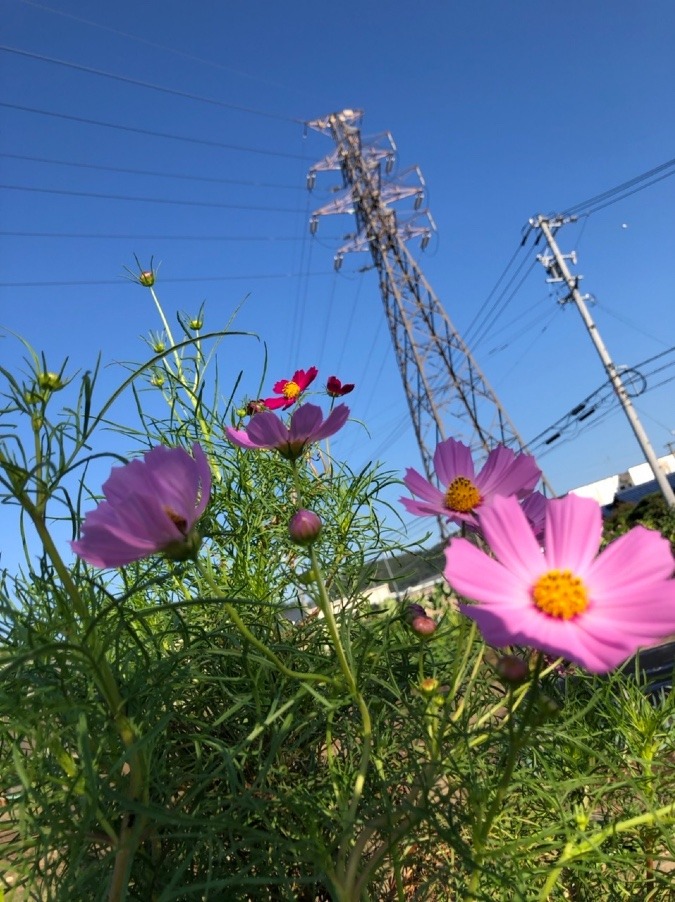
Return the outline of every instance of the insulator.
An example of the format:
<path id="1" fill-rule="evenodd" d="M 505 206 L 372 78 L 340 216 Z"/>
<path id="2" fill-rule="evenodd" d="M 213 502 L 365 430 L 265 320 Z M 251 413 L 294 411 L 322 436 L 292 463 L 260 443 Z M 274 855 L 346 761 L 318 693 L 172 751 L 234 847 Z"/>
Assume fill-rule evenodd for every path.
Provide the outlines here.
<path id="1" fill-rule="evenodd" d="M 415 196 L 414 204 L 414 208 L 415 210 L 419 210 L 422 205 L 423 201 L 423 194 L 424 193 L 420 192 Z"/>
<path id="2" fill-rule="evenodd" d="M 421 243 L 421 250 L 425 250 L 429 244 L 430 240 L 430 236 L 429 232 L 425 232 L 425 233 L 422 238 Z"/>
<path id="3" fill-rule="evenodd" d="M 553 435 L 547 439 L 545 440 L 544 445 L 548 445 L 552 443 L 559 438 L 561 434 L 562 433 L 558 432 Z"/>
<path id="4" fill-rule="evenodd" d="M 314 216 L 313 216 L 310 221 L 310 231 L 311 235 L 315 235 L 318 227 L 318 217 Z"/>
<path id="5" fill-rule="evenodd" d="M 316 173 L 314 170 L 310 170 L 307 176 L 306 183 L 308 191 L 312 191 L 315 185 L 316 179 Z"/>
<path id="6" fill-rule="evenodd" d="M 334 268 L 337 273 L 340 269 L 342 265 L 343 258 L 342 254 L 336 254 L 334 258 Z"/>
<path id="7" fill-rule="evenodd" d="M 593 406 L 577 418 L 578 422 L 580 422 L 586 419 L 592 415 L 596 410 L 598 406 Z"/>
<path id="8" fill-rule="evenodd" d="M 393 171 L 395 160 L 393 155 L 388 155 L 386 159 L 385 170 L 388 175 Z"/>

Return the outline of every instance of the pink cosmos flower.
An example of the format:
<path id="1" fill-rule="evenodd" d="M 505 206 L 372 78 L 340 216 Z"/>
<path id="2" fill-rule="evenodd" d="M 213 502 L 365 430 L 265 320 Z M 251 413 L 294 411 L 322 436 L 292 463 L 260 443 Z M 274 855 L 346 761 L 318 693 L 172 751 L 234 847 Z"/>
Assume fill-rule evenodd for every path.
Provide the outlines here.
<path id="1" fill-rule="evenodd" d="M 514 495 L 522 499 L 532 492 L 541 474 L 532 456 L 524 453 L 517 453 L 501 445 L 491 451 L 481 471 L 476 476 L 470 448 L 462 443 L 451 438 L 439 443 L 434 453 L 434 465 L 436 475 L 445 488 L 443 492 L 414 469 L 408 468 L 403 481 L 408 489 L 422 500 L 404 498 L 400 499 L 408 511 L 414 514 L 442 516 L 456 523 L 466 523 L 474 527 L 478 524 L 476 513 L 482 506 L 491 502 L 494 497 Z"/>
<path id="2" fill-rule="evenodd" d="M 281 408 L 286 409 L 290 407 L 299 400 L 300 396 L 316 378 L 319 370 L 315 367 L 310 367 L 307 371 L 301 370 L 297 370 L 294 374 L 291 380 L 281 380 L 274 384 L 273 391 L 282 397 L 264 399 L 264 403 L 267 408 L 271 410 Z"/>
<path id="3" fill-rule="evenodd" d="M 344 425 L 349 415 L 349 408 L 343 404 L 337 406 L 324 421 L 322 409 L 316 405 L 305 404 L 298 407 L 291 416 L 290 427 L 286 426 L 278 415 L 268 411 L 255 414 L 251 419 L 245 429 L 239 430 L 226 426 L 226 435 L 234 444 L 246 449 L 274 449 L 288 459 L 294 460 L 301 456 L 308 445 L 333 435 Z"/>
<path id="4" fill-rule="evenodd" d="M 335 376 L 330 376 L 327 381 L 326 386 L 326 390 L 328 395 L 334 398 L 343 396 L 351 392 L 355 388 L 355 384 L 347 383 L 349 384 L 344 384 Z"/>
<path id="5" fill-rule="evenodd" d="M 675 633 L 675 580 L 671 579 L 675 563 L 668 541 L 657 532 L 638 526 L 614 541 L 598 555 L 602 529 L 600 507 L 593 500 L 572 495 L 547 502 L 544 550 L 540 546 L 516 498 L 496 498 L 478 514 L 481 531 L 495 557 L 490 556 L 465 539 L 453 539 L 446 551 L 445 578 L 458 593 L 479 603 L 472 605 L 460 604 L 460 610 L 477 623 L 486 641 L 493 646 L 524 645 L 552 655 L 563 657 L 595 673 L 608 673 L 637 651 L 639 647 L 651 645 Z"/>
<path id="6" fill-rule="evenodd" d="M 195 443 L 192 448 L 192 456 L 182 448 L 155 447 L 146 453 L 142 460 L 134 460 L 122 467 L 114 467 L 103 487 L 104 500 L 92 511 L 87 513 L 81 528 L 81 538 L 70 543 L 74 552 L 95 567 L 118 567 L 162 551 L 175 559 L 183 559 L 194 555 L 199 545 L 199 537 L 193 527 L 206 508 L 211 491 L 211 474 L 208 461 L 200 445 Z"/>

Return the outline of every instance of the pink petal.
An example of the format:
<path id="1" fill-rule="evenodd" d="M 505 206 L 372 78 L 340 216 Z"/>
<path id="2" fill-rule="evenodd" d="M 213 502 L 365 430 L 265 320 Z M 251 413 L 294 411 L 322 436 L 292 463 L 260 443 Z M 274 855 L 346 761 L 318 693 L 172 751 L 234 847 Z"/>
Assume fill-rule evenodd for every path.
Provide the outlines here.
<path id="1" fill-rule="evenodd" d="M 529 585 L 496 560 L 490 557 L 466 539 L 453 538 L 445 551 L 446 565 L 444 569 L 444 576 L 453 589 L 464 597 L 491 606 L 497 606 L 500 612 L 509 612 L 517 622 L 521 608 L 531 606 L 529 595 Z"/>
<path id="2" fill-rule="evenodd" d="M 315 380 L 319 370 L 315 367 L 310 367 L 307 371 L 299 370 L 293 375 L 293 380 L 299 387 L 302 392 Z"/>
<path id="3" fill-rule="evenodd" d="M 291 407 L 294 403 L 294 399 L 288 399 L 284 397 L 276 398 L 272 397 L 270 398 L 263 399 L 263 403 L 269 410 L 284 409 Z"/>
<path id="4" fill-rule="evenodd" d="M 399 500 L 408 511 L 414 515 L 419 516 L 426 516 L 428 515 L 439 516 L 450 519 L 450 511 L 446 508 L 444 504 L 435 504 L 432 502 L 416 501 L 418 500 L 405 497 L 401 497 Z"/>
<path id="5" fill-rule="evenodd" d="M 548 567 L 552 569 L 568 569 L 585 580 L 592 562 L 597 554 L 601 537 L 602 525 L 599 505 L 592 499 L 569 495 L 564 498 L 550 500 L 546 512 L 545 541 L 545 555 Z"/>
<path id="6" fill-rule="evenodd" d="M 288 442 L 288 430 L 278 416 L 271 412 L 266 411 L 254 415 L 249 422 L 246 431 L 250 440 L 259 448 L 273 448 L 280 444 L 284 444 Z"/>
<path id="7" fill-rule="evenodd" d="M 441 484 L 448 485 L 458 476 L 462 476 L 474 481 L 475 473 L 473 460 L 469 447 L 456 440 L 450 438 L 437 444 L 434 456 L 434 466 L 435 472 Z"/>
<path id="8" fill-rule="evenodd" d="M 349 416 L 350 410 L 346 405 L 342 404 L 336 406 L 323 423 L 313 431 L 310 440 L 317 441 L 325 439 L 335 434 L 346 422 Z"/>
<path id="9" fill-rule="evenodd" d="M 323 421 L 323 412 L 319 406 L 311 404 L 303 404 L 297 408 L 291 416 L 290 427 L 290 442 L 309 441 L 315 432 L 321 425 Z"/>
<path id="10" fill-rule="evenodd" d="M 545 559 L 521 506 L 515 497 L 503 497 L 496 495 L 491 503 L 481 506 L 478 512 L 480 528 L 488 544 L 495 555 L 508 571 L 514 574 L 525 584 L 530 587 L 547 569 Z"/>
<path id="11" fill-rule="evenodd" d="M 245 430 L 237 430 L 231 427 L 226 427 L 225 432 L 227 437 L 233 444 L 246 449 L 259 449 L 259 445 L 251 440 Z"/>
<path id="12" fill-rule="evenodd" d="M 587 583 L 593 594 L 617 596 L 617 593 L 629 596 L 641 587 L 671 578 L 675 564 L 669 543 L 660 533 L 637 525 L 627 533 L 615 540 L 603 550 L 590 567 L 586 577 Z"/>
<path id="13" fill-rule="evenodd" d="M 490 497 L 495 494 L 506 496 L 515 495 L 523 497 L 533 490 L 541 474 L 540 470 L 536 465 L 534 458 L 529 455 L 521 453 L 517 454 L 512 450 L 503 446 L 499 446 L 490 452 L 485 464 L 476 479 L 476 484 L 484 497 Z"/>
<path id="14" fill-rule="evenodd" d="M 424 500 L 435 503 L 444 509 L 444 513 L 448 511 L 445 507 L 445 494 L 421 475 L 419 472 L 412 468 L 407 468 L 403 481 L 407 488 L 415 495 Z"/>

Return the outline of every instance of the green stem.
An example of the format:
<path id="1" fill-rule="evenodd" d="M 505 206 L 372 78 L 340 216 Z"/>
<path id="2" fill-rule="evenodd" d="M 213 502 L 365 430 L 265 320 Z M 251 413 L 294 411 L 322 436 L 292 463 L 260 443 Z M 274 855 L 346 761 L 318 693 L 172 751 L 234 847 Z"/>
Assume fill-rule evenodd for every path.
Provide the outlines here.
<path id="1" fill-rule="evenodd" d="M 74 582 L 57 549 L 40 511 L 23 491 L 16 496 L 31 519 L 44 548 L 66 592 L 75 613 L 85 628 L 86 643 L 91 647 L 95 681 L 108 707 L 119 736 L 129 756 L 129 787 L 127 796 L 132 802 L 141 799 L 147 803 L 149 793 L 148 782 L 148 769 L 144 754 L 136 748 L 137 732 L 131 721 L 124 712 L 125 703 L 98 636 L 96 628 Z M 132 831 L 129 826 L 129 819 L 126 815 L 120 831 L 118 846 L 108 898 L 110 902 L 117 902 L 125 897 L 128 880 L 128 873 L 146 818 L 137 818 Z M 61 603 L 62 612 L 72 624 L 71 612 Z"/>
<path id="2" fill-rule="evenodd" d="M 474 899 L 480 883 L 483 853 L 494 821 L 501 809 L 504 798 L 508 790 L 518 756 L 524 744 L 524 739 L 530 716 L 538 694 L 540 676 L 543 665 L 543 657 L 540 653 L 537 657 L 534 670 L 527 691 L 527 700 L 519 728 L 514 731 L 513 724 L 514 696 L 510 689 L 509 694 L 509 715 L 507 724 L 509 732 L 509 746 L 507 758 L 492 800 L 484 817 L 478 824 L 474 834 L 474 855 L 476 863 L 470 878 L 467 899 Z"/>
<path id="3" fill-rule="evenodd" d="M 546 902 L 557 882 L 563 869 L 573 860 L 595 850 L 609 837 L 626 832 L 640 826 L 651 825 L 659 821 L 664 821 L 668 823 L 675 822 L 675 801 L 654 811 L 645 813 L 607 826 L 592 836 L 578 843 L 571 842 L 566 845 L 556 866 L 550 873 L 538 897 L 539 902 Z"/>
<path id="4" fill-rule="evenodd" d="M 331 685 L 337 685 L 335 678 L 314 672 L 300 672 L 287 667 L 279 657 L 251 632 L 234 605 L 230 602 L 223 600 L 222 604 L 229 617 L 245 640 L 255 648 L 281 672 L 286 677 L 305 682 L 313 682 Z M 197 561 L 197 568 L 216 596 L 221 596 L 220 590 L 211 573 L 204 568 L 201 562 Z"/>

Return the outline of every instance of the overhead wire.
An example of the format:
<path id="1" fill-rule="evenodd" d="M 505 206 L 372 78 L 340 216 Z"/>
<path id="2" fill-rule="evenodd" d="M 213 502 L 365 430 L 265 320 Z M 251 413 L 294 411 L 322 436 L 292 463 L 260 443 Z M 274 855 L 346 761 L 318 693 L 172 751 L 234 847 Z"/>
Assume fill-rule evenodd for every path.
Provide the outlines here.
<path id="1" fill-rule="evenodd" d="M 162 278 L 162 282 L 169 283 L 215 282 L 238 281 L 242 280 L 295 279 L 301 275 L 297 272 L 275 273 L 257 273 L 248 274 L 221 276 L 199 276 L 191 275 L 187 277 Z M 121 276 L 116 279 L 68 280 L 20 281 L 0 281 L 0 288 L 54 287 L 65 287 L 104 285 L 121 285 L 126 277 Z M 329 275 L 331 271 L 305 273 L 309 277 L 317 277 Z"/>
<path id="2" fill-rule="evenodd" d="M 75 122 L 158 138 L 165 138 L 193 144 L 243 152 L 290 159 L 304 159 L 301 155 L 286 153 L 265 148 L 255 148 L 207 139 L 131 126 L 69 114 L 55 112 L 28 106 L 0 101 L 0 107 Z"/>
<path id="3" fill-rule="evenodd" d="M 223 108 L 296 124 L 300 124 L 302 120 L 238 105 L 192 93 L 140 80 L 99 69 L 9 46 L 0 44 L 0 51 L 24 57 L 30 59 L 70 69 L 79 72 L 162 93 Z"/>
<path id="4" fill-rule="evenodd" d="M 86 191 L 77 191 L 69 189 L 56 189 L 27 186 L 0 184 L 0 190 L 8 190 L 96 199 L 100 199 L 185 206 L 245 210 L 282 213 L 294 213 L 303 212 L 296 208 L 288 208 L 237 204 L 209 201 L 185 200 L 128 195 L 120 195 Z"/>
<path id="5" fill-rule="evenodd" d="M 232 73 L 245 78 L 265 84 L 284 87 L 280 82 L 242 71 L 213 60 L 205 59 L 181 49 L 164 45 L 149 39 L 139 32 L 133 33 L 114 28 L 50 6 L 30 0 L 19 0 L 25 5 L 51 13 L 124 38 L 137 43 L 172 54 L 187 60 L 215 69 Z"/>
<path id="6" fill-rule="evenodd" d="M 168 172 L 100 165 L 78 161 L 71 161 L 4 152 L 0 152 L 0 158 L 14 159 L 29 162 L 36 162 L 70 167 L 74 168 L 117 173 L 176 179 L 189 181 L 237 185 L 249 187 L 274 188 L 297 191 L 302 191 L 302 186 L 247 180 L 195 175 L 182 173 Z"/>
<path id="7" fill-rule="evenodd" d="M 675 174 L 675 157 L 618 185 L 592 197 L 566 208 L 562 213 L 563 216 L 573 216 L 597 211 Z"/>

